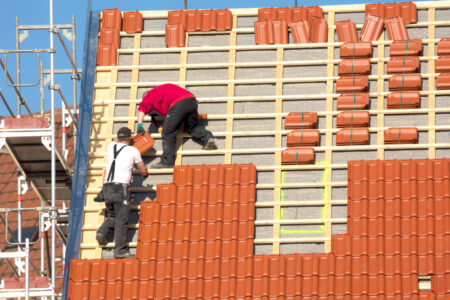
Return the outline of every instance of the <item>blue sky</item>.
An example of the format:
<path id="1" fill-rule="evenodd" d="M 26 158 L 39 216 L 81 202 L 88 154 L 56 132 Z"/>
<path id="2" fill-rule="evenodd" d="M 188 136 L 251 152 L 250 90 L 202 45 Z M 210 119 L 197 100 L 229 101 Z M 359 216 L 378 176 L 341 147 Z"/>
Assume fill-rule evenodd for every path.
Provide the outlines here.
<path id="1" fill-rule="evenodd" d="M 0 49 L 15 49 L 15 17 L 19 16 L 19 25 L 38 25 L 49 24 L 49 0 L 0 0 Z M 76 25 L 77 66 L 81 68 L 82 62 L 87 0 L 54 0 L 54 24 L 70 24 L 74 14 Z M 143 0 L 92 0 L 92 10 L 100 11 L 105 8 L 112 8 L 116 7 L 123 11 L 142 10 L 166 10 L 183 9 L 184 0 L 167 0 L 163 1 Z M 227 8 L 269 7 L 295 6 L 295 0 L 219 0 L 188 0 L 188 9 Z M 29 83 L 36 82 L 37 76 L 37 63 L 34 54 L 21 55 L 21 77 L 23 83 Z M 39 31 L 31 31 L 28 38 L 21 44 L 21 49 L 49 48 L 49 33 L 43 30 Z M 327 5 L 380 2 L 376 0 L 344 0 L 338 1 L 334 0 L 326 1 L 298 0 L 298 6 Z M 28 104 L 33 112 L 39 111 L 39 88 L 23 88 L 22 92 Z M 0 89 L 10 104 L 14 113 L 16 113 L 16 97 L 13 89 L 5 84 L 4 73 L 0 68 Z M 59 42 L 55 36 L 55 47 L 59 54 L 55 56 L 60 58 L 55 61 L 57 68 L 70 68 L 70 65 L 65 57 Z M 67 100 L 72 103 L 71 83 L 59 74 L 56 78 L 56 83 L 60 83 L 64 94 Z M 15 55 L 8 55 L 8 69 L 15 81 Z M 49 108 L 50 98 L 47 87 L 45 87 L 45 109 Z M 6 108 L 0 99 L 0 116 L 8 115 Z M 49 60 L 48 55 L 43 55 L 44 70 L 49 68 Z M 57 106 L 62 101 L 56 96 Z M 71 43 L 66 40 L 67 45 L 71 47 Z M 394 2 L 389 0 L 383 2 Z"/>

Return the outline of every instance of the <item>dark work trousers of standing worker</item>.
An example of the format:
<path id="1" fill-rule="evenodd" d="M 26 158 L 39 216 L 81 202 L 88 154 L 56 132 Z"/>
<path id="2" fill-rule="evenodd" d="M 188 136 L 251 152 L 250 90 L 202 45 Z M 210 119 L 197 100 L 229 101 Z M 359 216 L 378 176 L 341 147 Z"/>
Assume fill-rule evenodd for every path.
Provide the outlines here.
<path id="1" fill-rule="evenodd" d="M 130 195 L 127 185 L 119 183 L 105 183 L 103 187 L 103 193 L 105 200 L 105 220 L 98 231 L 102 233 L 107 238 L 112 230 L 114 233 L 114 242 L 115 240 L 114 256 L 122 255 L 130 250 L 128 248 L 127 238 L 128 222 L 130 206 Z"/>
<path id="2" fill-rule="evenodd" d="M 185 129 L 192 137 L 204 146 L 208 141 L 209 139 L 213 137 L 212 133 L 199 124 L 198 117 L 198 105 L 195 98 L 187 98 L 180 101 L 170 108 L 163 122 L 162 137 L 162 143 L 163 153 L 161 159 L 161 163 L 167 165 L 172 165 L 175 163 L 176 145 L 176 136 L 179 130 L 180 125 L 184 120 Z"/>

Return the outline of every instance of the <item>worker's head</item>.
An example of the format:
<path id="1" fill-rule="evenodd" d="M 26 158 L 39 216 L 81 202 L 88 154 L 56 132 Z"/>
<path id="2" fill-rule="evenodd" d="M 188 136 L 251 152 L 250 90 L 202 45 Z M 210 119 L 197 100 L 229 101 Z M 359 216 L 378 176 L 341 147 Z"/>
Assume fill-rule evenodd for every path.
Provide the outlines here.
<path id="1" fill-rule="evenodd" d="M 129 128 L 125 127 L 123 127 L 119 129 L 117 133 L 117 137 L 119 142 L 126 142 L 130 143 L 132 138 L 131 138 L 133 133 L 132 132 Z"/>

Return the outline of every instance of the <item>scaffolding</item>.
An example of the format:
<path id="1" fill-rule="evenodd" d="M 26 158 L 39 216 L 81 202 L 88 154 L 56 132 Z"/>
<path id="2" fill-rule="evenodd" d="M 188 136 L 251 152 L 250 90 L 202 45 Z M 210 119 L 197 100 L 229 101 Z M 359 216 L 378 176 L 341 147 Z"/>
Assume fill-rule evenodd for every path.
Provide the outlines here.
<path id="1" fill-rule="evenodd" d="M 17 208 L 0 208 L 0 214 L 5 225 L 5 238 L 8 248 L 17 248 L 16 252 L 0 252 L 0 259 L 15 259 L 15 267 L 8 261 L 8 265 L 13 269 L 16 276 L 23 279 L 24 287 L 9 289 L 0 282 L 0 298 L 41 297 L 54 299 L 61 294 L 56 290 L 56 280 L 63 277 L 56 274 L 56 261 L 64 262 L 65 243 L 67 239 L 65 227 L 67 224 L 72 175 L 67 160 L 68 156 L 66 128 L 73 124 L 73 135 L 75 139 L 77 126 L 77 86 L 82 71 L 76 67 L 76 48 L 75 19 L 74 15 L 70 24 L 54 24 L 53 0 L 49 0 L 49 25 L 20 25 L 17 16 L 15 26 L 16 50 L 0 50 L 0 65 L 3 70 L 6 84 L 13 89 L 16 95 L 17 110 L 15 115 L 4 95 L 0 91 L 0 97 L 12 118 L 21 120 L 23 107 L 28 117 L 41 118 L 48 114 L 44 112 L 45 95 L 44 88 L 48 83 L 50 98 L 49 125 L 42 128 L 30 128 L 24 125 L 13 128 L 5 126 L 4 121 L 0 124 L 0 148 L 5 148 L 12 157 L 18 169 L 17 190 Z M 48 286 L 30 287 L 30 246 L 40 243 L 40 265 L 39 272 L 41 277 L 47 276 L 44 265 L 45 257 L 44 253 L 47 249 L 48 275 Z M 44 49 L 21 49 L 21 44 L 28 36 L 30 31 L 43 31 L 49 31 L 49 47 Z M 37 63 L 36 78 L 35 82 L 21 82 L 21 54 L 35 54 Z M 37 219 L 40 238 L 33 240 L 23 238 L 22 217 L 23 213 L 33 213 Z M 40 113 L 33 113 L 22 93 L 23 88 L 39 89 Z M 63 93 L 60 84 L 55 82 L 55 74 L 70 75 L 72 88 L 72 109 Z M 57 37 L 71 67 L 64 69 L 55 69 L 55 36 Z M 42 204 L 38 207 L 23 207 L 22 196 L 28 189 L 29 182 Z M 61 99 L 61 150 L 56 144 L 56 122 L 55 91 Z M 16 77 L 15 82 L 8 70 L 8 55 L 15 55 L 15 67 Z M 62 241 L 62 258 L 56 258 L 56 242 L 57 233 Z M 17 236 L 7 240 L 12 232 L 9 226 L 13 223 L 17 223 Z M 49 67 L 45 70 L 43 56 L 49 55 Z M 45 248 L 44 244 L 48 239 L 48 230 L 51 236 L 51 245 Z M 70 41 L 72 47 L 70 52 L 63 37 Z M 17 219 L 11 222 L 13 213 Z"/>

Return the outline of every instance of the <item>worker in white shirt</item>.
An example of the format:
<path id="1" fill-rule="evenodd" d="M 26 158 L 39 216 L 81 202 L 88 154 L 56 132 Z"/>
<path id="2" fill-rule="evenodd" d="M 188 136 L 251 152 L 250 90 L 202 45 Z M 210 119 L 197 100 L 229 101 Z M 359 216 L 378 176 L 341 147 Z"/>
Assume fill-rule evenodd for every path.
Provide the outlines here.
<path id="1" fill-rule="evenodd" d="M 97 232 L 96 237 L 99 244 L 106 244 L 109 236 L 113 231 L 115 240 L 114 255 L 115 258 L 123 258 L 130 257 L 129 248 L 127 241 L 128 222 L 130 206 L 130 197 L 129 186 L 131 181 L 133 168 L 136 165 L 142 176 L 147 177 L 148 171 L 138 150 L 131 146 L 132 136 L 131 129 L 124 127 L 119 129 L 117 136 L 117 140 L 110 143 L 107 150 L 107 175 L 105 179 L 102 191 L 106 207 L 104 223 L 100 227 Z"/>

